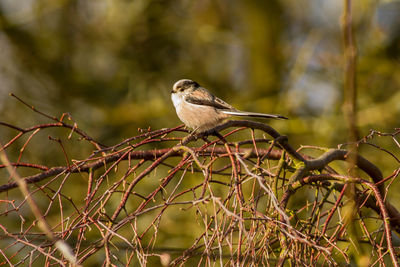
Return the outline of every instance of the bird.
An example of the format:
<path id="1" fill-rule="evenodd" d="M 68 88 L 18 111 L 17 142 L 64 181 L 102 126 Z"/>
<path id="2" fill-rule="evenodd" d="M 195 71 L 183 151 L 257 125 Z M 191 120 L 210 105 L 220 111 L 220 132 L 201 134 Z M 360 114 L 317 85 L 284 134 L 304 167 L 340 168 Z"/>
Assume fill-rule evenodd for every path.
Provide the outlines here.
<path id="1" fill-rule="evenodd" d="M 199 133 L 208 131 L 218 126 L 224 122 L 224 120 L 232 116 L 237 116 L 279 119 L 289 119 L 281 115 L 259 113 L 243 111 L 237 109 L 215 96 L 196 82 L 189 79 L 181 79 L 174 84 L 171 93 L 171 98 L 179 118 L 185 125 L 193 130 L 193 132 Z"/>

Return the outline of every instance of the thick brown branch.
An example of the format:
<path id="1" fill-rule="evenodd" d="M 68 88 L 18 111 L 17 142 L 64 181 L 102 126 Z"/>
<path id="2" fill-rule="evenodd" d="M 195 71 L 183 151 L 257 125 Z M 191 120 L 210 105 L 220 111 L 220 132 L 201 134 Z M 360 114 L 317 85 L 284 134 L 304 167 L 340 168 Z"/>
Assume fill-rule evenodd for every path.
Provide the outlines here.
<path id="1" fill-rule="evenodd" d="M 50 168 L 48 170 L 38 174 L 30 176 L 24 178 L 27 184 L 39 182 L 47 178 L 55 176 L 62 173 L 70 173 L 87 172 L 91 170 L 95 170 L 105 165 L 103 164 L 114 162 L 120 159 L 124 152 L 121 152 L 99 159 L 91 163 L 80 164 L 73 166 L 70 168 L 62 166 Z M 128 155 L 125 156 L 122 160 L 132 159 L 133 160 L 137 159 L 154 160 L 161 157 L 170 151 L 170 147 L 165 149 L 151 150 L 133 151 Z M 266 155 L 268 159 L 275 160 L 279 160 L 281 156 L 281 151 L 274 149 L 268 153 L 268 149 L 257 149 L 257 153 L 253 148 L 240 148 L 238 152 L 249 158 L 256 158 L 257 154 L 262 156 Z M 221 156 L 222 155 L 227 155 L 225 148 L 221 147 L 214 147 L 216 148 L 194 149 L 195 152 L 201 152 L 200 156 L 209 156 L 212 154 Z M 17 187 L 17 185 L 14 181 L 0 186 L 0 193 L 10 190 Z M 185 152 L 181 150 L 179 151 L 173 151 L 168 157 L 173 157 L 182 156 Z"/>
<path id="2" fill-rule="evenodd" d="M 321 170 L 327 167 L 332 162 L 336 160 L 346 161 L 347 159 L 352 153 L 346 150 L 340 149 L 333 149 L 328 151 L 316 159 L 304 160 L 304 167 L 298 169 L 289 182 L 289 186 L 288 189 L 283 196 L 280 204 L 285 208 L 287 204 L 289 199 L 293 192 L 292 184 L 301 179 L 310 171 L 315 170 Z M 374 183 L 378 183 L 382 181 L 383 177 L 382 173 L 379 168 L 369 161 L 360 155 L 354 155 L 356 160 L 356 166 L 367 174 L 371 177 Z M 383 196 L 384 188 L 384 184 L 379 184 L 378 188 Z"/>
<path id="3" fill-rule="evenodd" d="M 215 131 L 215 130 L 219 132 L 227 128 L 232 127 L 245 127 L 253 129 L 257 129 L 263 131 L 275 139 L 276 139 L 277 143 L 284 149 L 293 157 L 297 160 L 304 161 L 306 161 L 305 160 L 302 155 L 295 150 L 287 141 L 287 137 L 285 136 L 280 135 L 277 131 L 268 125 L 259 122 L 243 120 L 231 120 L 211 130 L 211 131 Z"/>

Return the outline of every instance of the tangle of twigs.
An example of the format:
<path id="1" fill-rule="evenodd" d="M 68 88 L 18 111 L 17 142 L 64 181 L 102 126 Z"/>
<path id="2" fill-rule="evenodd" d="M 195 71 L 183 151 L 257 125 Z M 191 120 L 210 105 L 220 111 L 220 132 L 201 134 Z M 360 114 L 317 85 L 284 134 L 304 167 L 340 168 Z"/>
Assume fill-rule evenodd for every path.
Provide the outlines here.
<path id="1" fill-rule="evenodd" d="M 289 144 L 288 139 L 269 126 L 258 122 L 246 121 L 229 121 L 210 132 L 198 135 L 190 134 L 180 126 L 175 128 L 147 131 L 113 146 L 101 144 L 73 123 L 64 122 L 71 115 L 65 114 L 59 119 L 39 111 L 18 98 L 23 103 L 52 122 L 25 128 L 1 121 L 0 126 L 15 134 L 8 140 L 1 140 L 3 159 L 0 169 L 3 179 L 0 185 L 1 223 L 0 265 L 23 266 L 28 264 L 55 265 L 103 264 L 109 266 L 194 264 L 208 266 L 218 264 L 226 266 L 282 265 L 286 262 L 305 266 L 350 264 L 349 249 L 353 246 L 347 231 L 346 212 L 352 212 L 361 233 L 358 241 L 371 251 L 370 264 L 397 265 L 397 253 L 392 241 L 392 232 L 400 233 L 400 213 L 386 199 L 389 186 L 400 173 L 400 168 L 385 178 L 379 168 L 359 154 L 353 155 L 345 149 L 323 149 L 312 147 L 301 147 L 322 151 L 319 157 L 313 158 L 297 151 Z M 37 156 L 42 152 L 30 150 L 34 142 L 42 142 L 37 133 L 45 132 L 52 135 L 55 128 L 66 129 L 65 134 L 50 139 L 58 148 L 58 159 L 67 162 L 59 167 L 45 162 L 34 162 L 24 155 L 28 152 Z M 364 173 L 362 177 L 354 177 L 333 168 L 330 163 L 341 161 L 345 163 L 348 156 L 355 156 L 357 168 Z M 349 184 L 355 185 L 357 208 L 351 211 L 342 209 L 347 199 L 345 187 Z M 400 132 L 397 128 L 393 134 L 373 131 L 356 145 L 368 144 L 375 136 L 390 137 L 398 144 L 396 137 Z M 82 146 L 86 143 L 86 157 L 71 153 L 70 146 Z M 376 146 L 370 146 L 396 158 L 395 154 Z M 58 248 L 61 240 L 65 250 Z M 37 229 L 37 224 L 46 226 Z"/>

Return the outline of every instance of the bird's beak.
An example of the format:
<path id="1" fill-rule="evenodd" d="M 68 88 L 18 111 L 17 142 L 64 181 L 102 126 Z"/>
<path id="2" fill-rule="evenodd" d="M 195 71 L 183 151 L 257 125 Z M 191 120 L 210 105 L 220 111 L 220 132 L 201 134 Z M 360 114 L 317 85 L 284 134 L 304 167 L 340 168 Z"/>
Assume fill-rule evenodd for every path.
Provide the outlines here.
<path id="1" fill-rule="evenodd" d="M 171 90 L 171 93 L 175 93 L 175 91 L 173 90 Z"/>

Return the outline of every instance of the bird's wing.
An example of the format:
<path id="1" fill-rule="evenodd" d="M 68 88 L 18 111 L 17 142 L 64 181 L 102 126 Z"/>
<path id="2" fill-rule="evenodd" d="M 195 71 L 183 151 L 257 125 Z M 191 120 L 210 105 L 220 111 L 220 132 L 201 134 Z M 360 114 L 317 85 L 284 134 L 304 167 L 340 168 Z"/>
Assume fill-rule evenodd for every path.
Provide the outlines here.
<path id="1" fill-rule="evenodd" d="M 214 107 L 214 108 L 226 110 L 237 110 L 230 105 L 212 94 L 205 89 L 205 88 L 200 87 L 195 90 L 185 97 L 185 101 L 191 104 L 206 106 Z"/>

